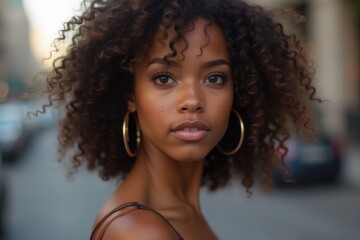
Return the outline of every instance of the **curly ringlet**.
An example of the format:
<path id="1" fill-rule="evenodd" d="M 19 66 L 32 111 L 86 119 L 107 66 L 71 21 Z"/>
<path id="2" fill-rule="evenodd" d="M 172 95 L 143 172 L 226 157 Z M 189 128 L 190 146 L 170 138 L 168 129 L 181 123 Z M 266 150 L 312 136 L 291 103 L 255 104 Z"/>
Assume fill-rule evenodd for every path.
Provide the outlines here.
<path id="1" fill-rule="evenodd" d="M 307 60 L 303 49 L 297 37 L 285 33 L 281 24 L 274 21 L 269 12 L 260 7 L 250 5 L 240 0 L 93 0 L 81 16 L 76 16 L 66 23 L 56 43 L 71 41 L 67 48 L 67 54 L 54 60 L 52 69 L 47 78 L 48 83 L 46 93 L 49 97 L 49 103 L 45 106 L 66 105 L 66 116 L 62 119 L 59 135 L 59 150 L 62 160 L 67 151 L 75 147 L 78 151 L 72 156 L 72 173 L 85 163 L 89 170 L 98 169 L 101 177 L 105 180 L 115 177 L 125 178 L 135 161 L 127 156 L 122 139 L 121 124 L 127 111 L 127 101 L 133 92 L 134 84 L 134 75 L 132 70 L 151 46 L 154 33 L 158 30 L 163 32 L 162 41 L 168 37 L 167 30 L 174 26 L 176 34 L 170 41 L 169 47 L 173 51 L 164 60 L 171 58 L 178 54 L 174 44 L 180 41 L 185 42 L 185 47 L 179 54 L 186 50 L 188 44 L 185 37 L 184 26 L 192 24 L 194 19 L 200 16 L 209 20 L 210 24 L 217 24 L 222 29 L 231 54 L 231 62 L 235 85 L 233 108 L 239 112 L 243 118 L 246 131 L 245 140 L 239 152 L 230 158 L 221 154 L 215 147 L 207 156 L 203 177 L 203 184 L 213 190 L 226 185 L 233 176 L 241 178 L 243 186 L 248 190 L 253 186 L 256 175 L 260 171 L 264 185 L 270 187 L 272 170 L 283 161 L 278 152 L 286 153 L 287 149 L 284 143 L 290 137 L 290 127 L 298 132 L 313 128 L 307 109 L 307 100 L 318 100 L 315 96 L 316 91 L 312 84 L 314 69 Z M 238 139 L 238 133 L 234 132 L 232 139 Z"/>

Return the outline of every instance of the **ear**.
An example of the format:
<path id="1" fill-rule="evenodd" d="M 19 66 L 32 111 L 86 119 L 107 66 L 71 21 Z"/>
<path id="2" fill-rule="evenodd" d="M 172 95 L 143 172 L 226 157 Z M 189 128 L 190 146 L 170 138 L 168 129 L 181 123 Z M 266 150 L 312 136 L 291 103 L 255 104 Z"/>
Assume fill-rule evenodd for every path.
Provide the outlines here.
<path id="1" fill-rule="evenodd" d="M 134 100 L 134 96 L 131 96 L 129 100 L 127 102 L 127 107 L 129 112 L 135 112 L 136 110 L 136 105 Z"/>

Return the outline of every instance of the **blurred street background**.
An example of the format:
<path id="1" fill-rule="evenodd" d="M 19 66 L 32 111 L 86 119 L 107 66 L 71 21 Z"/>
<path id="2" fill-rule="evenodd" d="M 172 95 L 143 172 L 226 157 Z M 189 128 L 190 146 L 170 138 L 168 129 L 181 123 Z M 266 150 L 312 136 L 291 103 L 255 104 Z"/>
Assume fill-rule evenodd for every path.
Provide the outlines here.
<path id="1" fill-rule="evenodd" d="M 289 142 L 289 155 L 286 160 L 293 171 L 293 178 L 299 181 L 297 185 L 283 184 L 281 171 L 274 173 L 274 189 L 272 195 L 265 194 L 256 186 L 251 197 L 247 197 L 245 190 L 237 183 L 214 193 L 201 191 L 201 200 L 204 214 L 220 239 L 229 240 L 247 239 L 252 240 L 272 239 L 277 240 L 345 240 L 360 239 L 360 0 L 252 0 L 266 7 L 277 7 L 294 8 L 306 16 L 306 22 L 296 24 L 286 21 L 286 27 L 301 35 L 310 56 L 316 63 L 316 84 L 319 96 L 329 101 L 315 111 L 320 141 L 303 142 L 294 137 Z M 74 179 L 67 179 L 65 167 L 56 161 L 58 116 L 50 111 L 36 118 L 28 119 L 26 113 L 40 108 L 45 99 L 24 100 L 22 94 L 45 84 L 41 81 L 31 82 L 34 74 L 49 67 L 49 62 L 41 63 L 41 59 L 46 58 L 51 49 L 51 41 L 57 37 L 63 23 L 75 14 L 80 14 L 80 0 L 0 0 L 0 240 L 39 240 L 88 239 L 94 218 L 98 210 L 117 185 L 116 181 L 102 182 L 96 174 L 81 169 Z"/>

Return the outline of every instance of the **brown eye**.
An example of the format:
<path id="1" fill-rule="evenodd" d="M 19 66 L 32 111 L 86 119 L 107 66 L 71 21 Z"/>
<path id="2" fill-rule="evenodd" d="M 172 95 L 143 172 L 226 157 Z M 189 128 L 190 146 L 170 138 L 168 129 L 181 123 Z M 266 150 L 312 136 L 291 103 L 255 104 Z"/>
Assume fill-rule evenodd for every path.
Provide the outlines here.
<path id="1" fill-rule="evenodd" d="M 152 78 L 155 84 L 162 86 L 176 85 L 175 84 L 177 83 L 172 76 L 168 73 L 159 73 L 155 75 Z"/>
<path id="2" fill-rule="evenodd" d="M 226 76 L 224 74 L 216 73 L 217 74 L 212 74 L 208 76 L 206 80 L 205 79 L 204 83 L 209 84 L 219 85 L 224 84 L 226 80 Z"/>
<path id="3" fill-rule="evenodd" d="M 159 76 L 157 79 L 157 82 L 161 84 L 166 84 L 170 82 L 171 80 L 171 78 L 170 77 L 166 75 L 161 75 L 163 76 Z"/>

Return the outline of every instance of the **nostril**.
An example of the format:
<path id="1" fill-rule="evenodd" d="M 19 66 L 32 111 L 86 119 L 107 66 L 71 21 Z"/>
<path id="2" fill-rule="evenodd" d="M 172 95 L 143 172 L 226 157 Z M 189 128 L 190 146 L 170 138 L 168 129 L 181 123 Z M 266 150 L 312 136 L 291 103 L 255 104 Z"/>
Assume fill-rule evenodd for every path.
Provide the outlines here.
<path id="1" fill-rule="evenodd" d="M 186 111 L 188 109 L 186 107 L 182 107 L 181 110 L 182 111 Z"/>
<path id="2" fill-rule="evenodd" d="M 201 112 L 203 111 L 203 107 L 201 103 L 200 102 L 196 104 L 184 104 L 178 108 L 181 112 Z"/>

